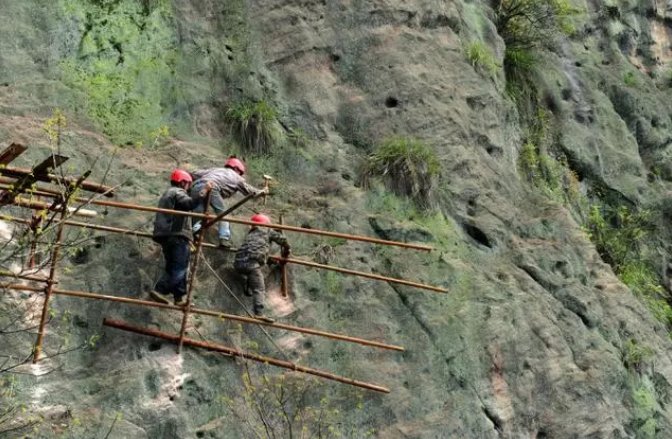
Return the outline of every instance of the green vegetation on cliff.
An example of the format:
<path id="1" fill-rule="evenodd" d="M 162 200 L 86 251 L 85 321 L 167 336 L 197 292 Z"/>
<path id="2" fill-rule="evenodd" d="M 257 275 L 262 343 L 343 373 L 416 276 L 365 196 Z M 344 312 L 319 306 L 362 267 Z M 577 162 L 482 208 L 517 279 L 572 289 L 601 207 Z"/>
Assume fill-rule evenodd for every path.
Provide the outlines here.
<path id="1" fill-rule="evenodd" d="M 150 144 L 166 130 L 165 126 L 169 123 L 170 108 L 175 101 L 174 72 L 177 60 L 176 41 L 171 25 L 172 15 L 171 2 L 167 0 L 138 2 L 133 0 L 114 1 L 74 0 L 59 0 L 64 20 L 70 22 L 77 30 L 76 35 L 79 40 L 77 52 L 61 63 L 63 81 L 77 92 L 74 109 L 82 112 L 92 120 L 114 143 L 141 146 Z"/>

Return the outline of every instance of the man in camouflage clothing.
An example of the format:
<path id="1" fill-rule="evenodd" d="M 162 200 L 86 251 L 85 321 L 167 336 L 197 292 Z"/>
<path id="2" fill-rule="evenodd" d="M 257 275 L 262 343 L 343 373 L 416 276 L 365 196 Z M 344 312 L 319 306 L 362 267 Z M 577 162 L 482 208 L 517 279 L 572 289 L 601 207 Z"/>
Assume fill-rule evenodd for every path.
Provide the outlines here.
<path id="1" fill-rule="evenodd" d="M 252 226 L 244 242 L 237 252 L 234 261 L 234 268 L 246 279 L 245 288 L 246 294 L 253 296 L 253 311 L 256 317 L 263 317 L 264 301 L 264 297 L 266 292 L 263 272 L 262 267 L 266 264 L 270 249 L 271 242 L 274 242 L 282 247 L 282 253 L 283 257 L 287 257 L 290 251 L 290 247 L 285 237 L 280 233 L 267 227 L 262 227 Z M 255 214 L 251 219 L 252 223 L 263 224 L 270 224 L 271 220 L 268 216 L 261 214 Z"/>

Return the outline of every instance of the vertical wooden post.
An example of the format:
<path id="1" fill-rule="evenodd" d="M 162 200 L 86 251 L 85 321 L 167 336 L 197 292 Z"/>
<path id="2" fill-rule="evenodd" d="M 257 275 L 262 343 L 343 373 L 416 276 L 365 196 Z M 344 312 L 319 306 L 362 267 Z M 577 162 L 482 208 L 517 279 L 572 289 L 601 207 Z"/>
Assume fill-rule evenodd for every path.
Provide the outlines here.
<path id="1" fill-rule="evenodd" d="M 46 327 L 47 316 L 49 313 L 49 302 L 54 289 L 56 269 L 62 241 L 65 224 L 65 217 L 68 209 L 67 205 L 68 197 L 64 197 L 59 223 L 57 229 L 56 238 L 52 252 L 50 264 L 50 271 L 45 290 L 45 295 L 37 339 L 34 350 L 33 363 L 37 363 L 40 358 Z"/>
<path id="2" fill-rule="evenodd" d="M 287 265 L 286 261 L 282 261 L 280 265 L 281 269 L 281 292 L 283 297 L 286 298 L 288 297 L 288 280 Z M 284 219 L 283 215 L 280 215 L 279 220 L 279 224 L 282 225 L 284 224 Z"/>
<path id="3" fill-rule="evenodd" d="M 180 355 L 183 344 L 191 306 L 191 301 L 193 286 L 195 280 L 197 268 L 203 241 L 208 229 L 214 223 L 208 223 L 204 218 L 201 222 L 201 228 L 196 241 L 196 246 L 190 268 L 187 289 L 187 301 L 184 307 L 184 311 L 181 326 L 178 345 L 177 352 Z M 203 213 L 206 214 L 209 208 L 210 202 L 211 190 L 208 190 L 204 200 L 205 205 Z"/>
<path id="4" fill-rule="evenodd" d="M 37 232 L 41 226 L 42 220 L 42 216 L 33 214 L 31 219 L 30 226 L 30 232 L 33 238 L 30 244 L 28 266 L 29 269 L 34 269 L 36 264 L 37 240 L 38 237 Z"/>

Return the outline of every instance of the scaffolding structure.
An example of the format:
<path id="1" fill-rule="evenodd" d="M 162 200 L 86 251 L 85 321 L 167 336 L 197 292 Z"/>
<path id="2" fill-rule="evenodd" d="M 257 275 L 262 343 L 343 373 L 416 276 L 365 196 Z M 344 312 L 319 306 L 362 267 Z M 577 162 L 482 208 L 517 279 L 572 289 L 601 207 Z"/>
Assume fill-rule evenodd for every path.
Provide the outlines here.
<path id="1" fill-rule="evenodd" d="M 248 195 L 217 216 L 207 213 L 210 193 L 206 194 L 206 211 L 202 213 L 180 211 L 100 199 L 113 196 L 116 188 L 88 181 L 89 171 L 76 178 L 55 173 L 68 158 L 55 153 L 31 169 L 12 167 L 10 163 L 28 149 L 21 144 L 13 143 L 0 153 L 0 207 L 12 205 L 37 211 L 30 219 L 0 213 L 0 220 L 26 225 L 31 236 L 28 269 L 34 266 L 39 227 L 52 223 L 56 229 L 48 265 L 48 276 L 0 271 L 0 277 L 45 284 L 41 287 L 9 281 L 0 285 L 7 291 L 30 291 L 44 294 L 39 326 L 33 353 L 33 363 L 40 362 L 49 312 L 49 305 L 53 296 L 64 296 L 121 303 L 130 305 L 165 309 L 182 314 L 179 335 L 134 326 L 116 320 L 104 319 L 103 325 L 139 334 L 161 338 L 175 343 L 179 354 L 184 345 L 220 352 L 383 393 L 389 393 L 389 389 L 379 385 L 356 380 L 283 360 L 262 356 L 219 344 L 197 341 L 186 337 L 190 314 L 194 314 L 295 332 L 392 351 L 404 351 L 404 347 L 378 341 L 316 329 L 285 324 L 265 319 L 231 314 L 221 311 L 196 308 L 192 307 L 192 294 L 202 248 L 220 248 L 204 241 L 207 230 L 219 221 L 266 227 L 279 230 L 358 241 L 422 251 L 432 251 L 430 246 L 386 240 L 363 236 L 285 225 L 281 217 L 279 224 L 258 224 L 229 215 L 252 198 Z M 96 212 L 84 208 L 90 206 L 99 206 L 155 213 L 159 212 L 202 219 L 202 232 L 198 235 L 191 258 L 187 284 L 187 300 L 183 307 L 134 298 L 58 288 L 57 271 L 65 227 L 75 227 L 151 239 L 152 234 L 128 229 L 72 220 L 73 216 L 96 218 Z M 439 293 L 447 293 L 447 289 L 436 286 L 287 257 L 273 256 L 281 268 L 281 290 L 284 297 L 288 296 L 287 264 L 294 264 L 413 287 Z M 57 184 L 60 190 L 37 185 L 38 183 Z M 78 196 L 82 192 L 92 193 L 89 197 Z"/>

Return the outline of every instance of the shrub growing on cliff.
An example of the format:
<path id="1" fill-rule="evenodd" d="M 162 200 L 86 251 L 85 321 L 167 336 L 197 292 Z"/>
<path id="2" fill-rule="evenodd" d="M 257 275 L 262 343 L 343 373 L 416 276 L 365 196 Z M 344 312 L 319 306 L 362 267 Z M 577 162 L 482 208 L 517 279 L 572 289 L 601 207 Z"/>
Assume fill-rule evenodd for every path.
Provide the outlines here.
<path id="1" fill-rule="evenodd" d="M 440 166 L 436 153 L 421 141 L 407 138 L 393 138 L 385 141 L 376 148 L 375 152 L 368 156 L 360 171 L 360 182 L 363 187 L 369 187 L 371 178 L 380 176 L 384 180 L 386 187 L 396 194 L 410 198 L 421 208 L 429 208 L 432 203 L 432 196 L 440 170 Z"/>
<path id="2" fill-rule="evenodd" d="M 246 101 L 233 105 L 226 113 L 226 119 L 231 129 L 234 136 L 241 146 L 250 152 L 257 154 L 265 154 L 270 152 L 273 145 L 279 141 L 281 137 L 281 132 L 278 125 L 278 117 L 277 112 L 267 101 L 253 102 Z"/>
<path id="3" fill-rule="evenodd" d="M 573 30 L 570 18 L 579 12 L 573 8 L 568 0 L 494 0 L 494 8 L 496 12 L 496 25 L 499 33 L 508 48 L 532 48 L 551 43 L 558 33 L 572 34 Z"/>

